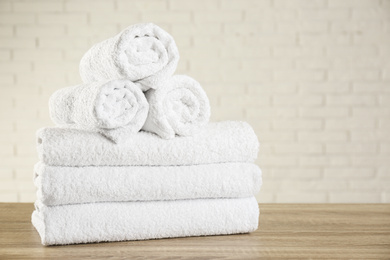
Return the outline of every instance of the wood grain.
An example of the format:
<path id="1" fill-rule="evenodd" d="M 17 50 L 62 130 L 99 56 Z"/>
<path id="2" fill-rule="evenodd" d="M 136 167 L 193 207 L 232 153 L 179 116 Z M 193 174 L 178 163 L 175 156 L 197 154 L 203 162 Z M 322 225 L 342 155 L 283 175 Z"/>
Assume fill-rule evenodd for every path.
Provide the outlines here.
<path id="1" fill-rule="evenodd" d="M 349 259 L 353 258 L 368 259 L 390 259 L 390 204 L 261 204 L 260 226 L 258 231 L 249 234 L 222 236 L 197 237 L 136 241 L 46 247 L 41 245 L 39 236 L 30 222 L 30 217 L 33 210 L 33 204 L 0 203 L 0 259 L 7 259 L 257 259 L 261 257 L 270 258 L 294 258 L 298 259 L 313 258 L 333 259 L 338 258 Z"/>

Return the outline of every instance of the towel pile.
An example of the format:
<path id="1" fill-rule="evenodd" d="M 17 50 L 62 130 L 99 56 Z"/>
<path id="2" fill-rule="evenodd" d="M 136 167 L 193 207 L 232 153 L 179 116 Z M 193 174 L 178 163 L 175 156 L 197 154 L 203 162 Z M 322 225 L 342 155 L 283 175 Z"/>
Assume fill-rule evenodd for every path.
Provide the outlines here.
<path id="1" fill-rule="evenodd" d="M 37 199 L 31 220 L 41 237 L 42 245 L 53 245 L 111 241 L 136 240 L 177 237 L 245 233 L 257 230 L 259 211 L 255 196 L 262 184 L 261 171 L 254 163 L 257 156 L 259 144 L 253 129 L 245 122 L 228 122 L 209 123 L 210 108 L 207 96 L 198 82 L 185 75 L 173 75 L 179 58 L 178 50 L 172 37 L 154 24 L 137 24 L 126 29 L 116 36 L 95 45 L 84 55 L 80 63 L 80 73 L 84 83 L 80 85 L 61 89 L 54 93 L 49 101 L 50 115 L 57 126 L 42 128 L 37 133 L 37 148 L 40 160 L 34 167 L 34 183 L 37 188 Z"/>

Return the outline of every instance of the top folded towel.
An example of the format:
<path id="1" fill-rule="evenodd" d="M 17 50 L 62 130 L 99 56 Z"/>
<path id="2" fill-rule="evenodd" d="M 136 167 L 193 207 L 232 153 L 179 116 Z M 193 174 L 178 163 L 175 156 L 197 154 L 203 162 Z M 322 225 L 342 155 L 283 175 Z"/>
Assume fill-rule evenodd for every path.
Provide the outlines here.
<path id="1" fill-rule="evenodd" d="M 193 165 L 213 163 L 236 162 L 254 162 L 257 157 L 259 145 L 257 137 L 250 125 L 244 122 L 236 122 L 229 121 L 225 122 L 210 123 L 199 133 L 193 136 L 185 137 L 179 137 L 169 140 L 164 140 L 153 134 L 145 132 L 140 132 L 123 142 L 115 144 L 96 133 L 73 129 L 52 127 L 40 129 L 37 134 L 38 146 L 38 152 L 40 160 L 47 165 L 60 166 L 129 166 L 133 165 L 148 166 Z"/>
<path id="2" fill-rule="evenodd" d="M 137 24 L 129 27 L 117 35 L 95 45 L 85 53 L 80 63 L 80 73 L 82 80 L 86 83 L 97 81 L 112 79 L 121 79 L 126 78 L 136 83 L 143 91 L 163 85 L 168 78 L 173 74 L 176 69 L 179 58 L 179 52 L 172 36 L 159 27 L 151 23 Z"/>

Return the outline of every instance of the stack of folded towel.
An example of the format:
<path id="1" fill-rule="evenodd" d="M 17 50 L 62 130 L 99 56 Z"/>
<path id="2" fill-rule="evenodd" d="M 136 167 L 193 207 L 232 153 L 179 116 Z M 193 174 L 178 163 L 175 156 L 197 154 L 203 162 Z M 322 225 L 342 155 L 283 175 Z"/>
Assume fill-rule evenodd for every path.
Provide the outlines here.
<path id="1" fill-rule="evenodd" d="M 93 46 L 83 57 L 80 64 L 80 72 L 84 84 L 59 90 L 52 95 L 49 102 L 51 118 L 58 126 L 40 129 L 37 134 L 39 161 L 35 167 L 34 182 L 38 189 L 32 222 L 39 233 L 43 245 L 150 239 L 175 237 L 245 233 L 256 230 L 258 225 L 259 209 L 254 195 L 259 191 L 262 182 L 260 169 L 253 163 L 257 156 L 259 144 L 253 129 L 246 122 L 228 122 L 208 123 L 210 112 L 208 98 L 198 82 L 187 76 L 173 76 L 179 57 L 173 38 L 165 31 L 153 24 L 138 24 L 126 29 L 118 35 Z"/>

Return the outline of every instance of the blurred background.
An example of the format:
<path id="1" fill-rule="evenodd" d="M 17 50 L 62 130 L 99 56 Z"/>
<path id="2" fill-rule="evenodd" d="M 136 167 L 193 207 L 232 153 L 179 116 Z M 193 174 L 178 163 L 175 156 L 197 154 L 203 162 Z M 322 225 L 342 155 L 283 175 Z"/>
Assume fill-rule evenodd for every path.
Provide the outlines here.
<path id="1" fill-rule="evenodd" d="M 264 184 L 257 198 L 261 202 L 371 203 L 390 202 L 390 0 L 154 0 L 150 1 L 118 0 L 42 0 L 36 1 L 0 0 L 0 202 L 31 202 L 35 200 L 35 189 L 32 182 L 33 166 L 38 160 L 35 148 L 35 133 L 38 128 L 51 125 L 48 110 L 48 98 L 56 89 L 80 83 L 78 64 L 83 54 L 93 44 L 115 35 L 127 26 L 141 22 L 154 22 L 172 35 L 176 41 L 181 55 L 177 74 L 187 74 L 200 82 L 209 96 L 212 109 L 212 120 L 246 120 L 253 126 L 262 145 L 257 163 L 263 170 Z"/>

